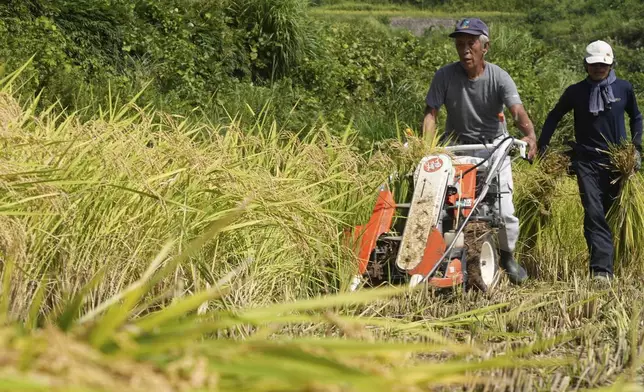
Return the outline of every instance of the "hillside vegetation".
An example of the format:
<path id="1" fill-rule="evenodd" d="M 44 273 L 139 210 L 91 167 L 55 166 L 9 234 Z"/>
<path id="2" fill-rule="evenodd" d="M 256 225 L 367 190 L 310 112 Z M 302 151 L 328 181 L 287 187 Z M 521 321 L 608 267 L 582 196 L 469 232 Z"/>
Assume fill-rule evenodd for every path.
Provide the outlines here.
<path id="1" fill-rule="evenodd" d="M 425 391 L 429 390 L 560 391 L 593 390 L 640 391 L 644 382 L 644 286 L 643 175 L 625 176 L 620 205 L 609 216 L 617 237 L 617 285 L 599 289 L 589 284 L 582 211 L 574 177 L 569 177 L 558 152 L 533 164 L 515 162 L 515 201 L 522 226 L 518 255 L 533 277 L 527 286 L 513 287 L 505 280 L 490 294 L 385 287 L 346 292 L 357 262 L 344 241 L 346 230 L 369 219 L 377 188 L 394 172 L 409 171 L 428 149 L 412 133 L 403 149 L 403 129 L 418 131 L 426 92 L 435 69 L 457 58 L 452 44 L 441 27 L 418 35 L 389 27 L 392 14 L 452 19 L 480 9 L 490 23 L 493 40 L 489 60 L 506 68 L 515 79 L 532 120 L 538 128 L 565 87 L 583 77 L 580 56 L 587 41 L 604 38 L 615 45 L 619 76 L 630 79 L 641 97 L 644 86 L 639 2 L 496 0 L 479 4 L 466 1 L 307 3 L 295 0 L 153 0 L 9 1 L 0 5 L 0 169 L 0 391 Z M 556 135 L 555 147 L 572 134 L 569 115 Z"/>
<path id="2" fill-rule="evenodd" d="M 220 124 L 236 116 L 252 121 L 252 113 L 266 108 L 286 129 L 298 131 L 313 124 L 325 124 L 339 134 L 349 125 L 358 130 L 366 147 L 370 141 L 394 137 L 396 127 L 418 128 L 422 116 L 423 100 L 435 69 L 457 57 L 450 41 L 440 30 L 420 38 L 405 31 L 390 31 L 387 15 L 342 17 L 324 14 L 326 3 L 314 9 L 299 0 L 166 0 L 160 1 L 86 0 L 74 2 L 31 0 L 6 2 L 0 5 L 0 58 L 7 74 L 35 56 L 21 80 L 23 94 L 42 93 L 41 108 L 56 102 L 69 110 L 81 110 L 89 116 L 99 105 L 106 106 L 110 96 L 132 97 L 144 90 L 137 102 L 141 107 L 149 103 L 162 110 L 185 114 L 195 111 Z M 531 116 L 538 126 L 567 83 L 583 77 L 580 65 L 584 45 L 592 39 L 605 39 L 615 45 L 619 75 L 632 81 L 640 92 L 643 86 L 641 32 L 634 18 L 643 8 L 637 0 L 620 2 L 586 1 L 521 2 L 510 0 L 472 4 L 461 1 L 422 3 L 439 17 L 460 17 L 484 7 L 493 34 L 490 60 L 506 68 L 517 82 Z M 411 4 L 343 3 L 333 5 L 339 14 L 353 8 L 397 7 L 404 12 L 414 11 Z"/>

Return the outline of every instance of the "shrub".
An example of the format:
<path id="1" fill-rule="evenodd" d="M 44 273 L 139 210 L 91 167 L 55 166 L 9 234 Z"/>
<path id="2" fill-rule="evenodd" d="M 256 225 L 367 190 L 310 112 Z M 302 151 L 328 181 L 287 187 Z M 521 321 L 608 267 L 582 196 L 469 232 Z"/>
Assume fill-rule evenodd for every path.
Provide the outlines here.
<path id="1" fill-rule="evenodd" d="M 309 34 L 308 26 L 310 22 L 306 14 L 307 3 L 302 0 L 232 0 L 228 14 L 236 28 L 241 29 L 245 34 L 242 38 L 244 47 L 248 50 L 253 79 L 274 80 L 286 75 L 301 63 L 306 54 L 314 45 L 314 37 Z"/>

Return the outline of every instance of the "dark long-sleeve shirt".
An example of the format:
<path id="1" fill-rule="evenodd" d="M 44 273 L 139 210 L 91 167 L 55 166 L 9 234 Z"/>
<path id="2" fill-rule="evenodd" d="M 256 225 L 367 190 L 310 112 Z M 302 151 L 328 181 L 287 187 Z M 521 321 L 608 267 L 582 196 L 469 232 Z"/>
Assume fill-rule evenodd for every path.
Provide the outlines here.
<path id="1" fill-rule="evenodd" d="M 606 108 L 596 116 L 589 111 L 589 102 L 591 85 L 584 80 L 568 87 L 548 116 L 543 126 L 538 145 L 540 149 L 547 146 L 561 118 L 570 111 L 574 111 L 574 128 L 577 151 L 584 157 L 591 159 L 606 157 L 604 153 L 600 153 L 596 150 L 608 151 L 608 143 L 618 144 L 628 140 L 626 132 L 624 112 L 628 113 L 630 120 L 631 141 L 641 153 L 642 125 L 642 115 L 638 108 L 633 87 L 629 82 L 618 78 L 611 85 L 613 94 L 617 101 L 613 102 L 610 109 Z"/>

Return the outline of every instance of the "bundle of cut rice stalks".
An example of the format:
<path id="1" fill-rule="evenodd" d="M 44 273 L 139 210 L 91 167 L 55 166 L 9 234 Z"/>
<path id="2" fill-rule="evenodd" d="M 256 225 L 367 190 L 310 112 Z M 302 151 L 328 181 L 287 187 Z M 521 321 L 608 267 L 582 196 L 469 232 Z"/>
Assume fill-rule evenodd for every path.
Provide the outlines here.
<path id="1" fill-rule="evenodd" d="M 619 145 L 611 145 L 608 152 L 610 156 L 612 168 L 615 173 L 615 182 L 619 182 L 620 186 L 619 194 L 608 214 L 608 219 L 614 236 L 615 252 L 615 268 L 623 274 L 642 274 L 644 270 L 642 259 L 644 255 L 644 215 L 644 179 L 641 174 L 636 172 L 636 151 L 633 143 L 626 143 Z"/>
<path id="2" fill-rule="evenodd" d="M 557 185 L 563 177 L 567 174 L 571 159 L 565 154 L 558 151 L 552 151 L 535 161 L 534 165 L 527 167 L 522 167 L 515 171 L 515 175 L 517 184 L 514 196 L 517 215 L 520 219 L 523 233 L 529 242 L 534 245 L 538 241 L 538 237 L 551 214 L 553 204 L 558 199 Z"/>

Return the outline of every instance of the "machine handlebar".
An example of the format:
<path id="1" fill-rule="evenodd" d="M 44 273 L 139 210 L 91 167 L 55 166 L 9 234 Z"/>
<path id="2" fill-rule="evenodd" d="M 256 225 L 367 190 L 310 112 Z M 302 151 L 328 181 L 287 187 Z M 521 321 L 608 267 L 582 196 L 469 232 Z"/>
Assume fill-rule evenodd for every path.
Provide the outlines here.
<path id="1" fill-rule="evenodd" d="M 449 151 L 458 152 L 484 150 L 493 150 L 497 148 L 498 144 L 473 144 L 457 145 L 444 147 L 445 150 Z M 527 142 L 519 139 L 512 138 L 512 148 L 518 149 L 519 155 L 520 157 L 529 161 L 532 163 L 527 157 Z"/>

